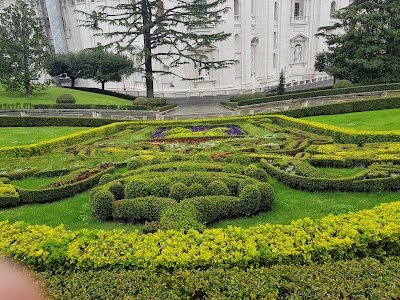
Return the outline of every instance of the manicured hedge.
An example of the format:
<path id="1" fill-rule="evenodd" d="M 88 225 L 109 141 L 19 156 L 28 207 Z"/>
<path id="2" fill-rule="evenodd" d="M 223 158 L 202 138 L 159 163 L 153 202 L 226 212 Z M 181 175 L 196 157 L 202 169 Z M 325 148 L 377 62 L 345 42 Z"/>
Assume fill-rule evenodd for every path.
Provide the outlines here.
<path id="1" fill-rule="evenodd" d="M 332 178 L 310 177 L 301 176 L 289 173 L 269 163 L 264 159 L 261 159 L 260 162 L 268 173 L 272 176 L 283 182 L 283 183 L 291 188 L 312 191 L 332 191 L 355 192 L 367 192 L 390 191 L 396 191 L 400 190 L 400 177 L 391 177 L 359 180 L 360 175 L 358 174 L 352 177 L 344 178 Z M 370 170 L 366 170 L 365 173 L 371 172 Z"/>
<path id="2" fill-rule="evenodd" d="M 124 120 L 105 119 L 99 118 L 87 118 L 65 117 L 19 117 L 5 116 L 0 118 L 0 127 L 31 127 L 54 126 L 82 127 L 97 127 L 107 125 L 118 122 L 124 122 Z"/>
<path id="3" fill-rule="evenodd" d="M 295 221 L 288 225 L 278 225 L 266 224 L 246 229 L 237 227 L 229 227 L 225 229 L 206 229 L 202 234 L 192 229 L 187 232 L 168 230 L 146 235 L 142 235 L 137 232 L 127 234 L 122 231 L 95 231 L 91 230 L 67 231 L 62 225 L 55 228 L 44 226 L 31 226 L 20 222 L 12 224 L 0 222 L 0 253 L 12 257 L 29 265 L 36 270 L 51 271 L 110 269 L 146 269 L 155 270 L 183 268 L 187 269 L 230 268 L 235 266 L 245 269 L 253 267 L 286 263 L 306 264 L 313 262 L 322 262 L 363 257 L 371 257 L 382 259 L 400 253 L 400 202 L 379 205 L 374 209 L 335 216 L 331 215 L 316 221 L 306 219 Z"/>
<path id="4" fill-rule="evenodd" d="M 331 136 L 336 142 L 348 144 L 359 144 L 381 142 L 400 142 L 400 130 L 388 131 L 380 131 L 376 132 L 363 130 L 358 130 L 348 129 L 306 120 L 298 119 L 280 115 L 272 115 L 268 117 L 275 123 L 279 125 L 297 128 L 306 131 L 321 135 Z"/>
<path id="5" fill-rule="evenodd" d="M 20 196 L 19 201 L 20 204 L 27 204 L 49 202 L 58 200 L 70 197 L 76 194 L 87 190 L 91 188 L 96 185 L 99 181 L 102 175 L 109 172 L 114 168 L 109 168 L 90 177 L 72 184 L 63 185 L 58 187 L 46 188 L 34 190 L 30 190 L 16 187 Z"/>
<path id="6" fill-rule="evenodd" d="M 75 87 L 73 88 L 67 87 L 64 88 L 89 92 L 93 93 L 102 94 L 119 98 L 132 101 L 136 99 L 137 97 L 130 95 L 120 93 L 112 91 L 104 90 L 96 88 L 80 87 Z"/>
<path id="7" fill-rule="evenodd" d="M 256 93 L 253 99 L 241 100 L 238 97 L 238 106 L 243 106 L 257 104 L 279 101 L 285 100 L 307 98 L 318 97 L 338 95 L 355 93 L 368 92 L 379 91 L 396 90 L 400 90 L 400 83 L 394 83 L 390 84 L 386 84 L 365 86 L 360 86 L 345 88 L 335 89 L 321 90 L 304 92 L 290 93 L 283 95 L 271 96 L 267 96 L 261 97 Z"/>
<path id="8" fill-rule="evenodd" d="M 64 300 L 77 299 L 84 300 L 145 299 L 294 299 L 370 299 L 391 300 L 400 297 L 400 280 L 398 273 L 400 266 L 399 257 L 390 257 L 380 261 L 372 258 L 307 265 L 280 265 L 269 267 L 254 268 L 245 270 L 235 269 L 211 268 L 207 270 L 188 270 L 180 269 L 173 272 L 156 272 L 149 270 L 123 271 L 125 270 L 79 271 L 56 274 L 52 273 L 44 273 L 40 274 L 52 299 L 57 300 Z"/>
<path id="9" fill-rule="evenodd" d="M 0 148 L 0 155 L 4 155 L 16 157 L 25 157 L 30 156 L 41 155 L 52 151 L 55 149 L 76 144 L 89 139 L 108 135 L 124 129 L 130 125 L 129 123 L 125 122 L 119 122 L 108 125 L 87 130 L 69 135 L 63 137 L 57 138 L 42 142 L 25 146 L 4 147 Z"/>
<path id="10" fill-rule="evenodd" d="M 290 117 L 301 118 L 311 116 L 326 115 L 343 114 L 348 113 L 368 111 L 389 109 L 400 108 L 400 97 L 393 97 L 391 98 L 381 98 L 365 100 L 357 101 L 349 101 L 338 103 L 327 104 L 307 107 L 280 112 L 278 114 L 285 115 Z"/>

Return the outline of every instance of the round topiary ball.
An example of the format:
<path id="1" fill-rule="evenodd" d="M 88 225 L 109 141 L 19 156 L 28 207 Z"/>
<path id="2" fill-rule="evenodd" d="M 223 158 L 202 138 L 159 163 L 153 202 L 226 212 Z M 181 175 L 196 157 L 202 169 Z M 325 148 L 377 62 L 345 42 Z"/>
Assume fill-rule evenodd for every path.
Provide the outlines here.
<path id="1" fill-rule="evenodd" d="M 244 187 L 241 191 L 239 196 L 240 202 L 240 206 L 242 210 L 242 212 L 245 216 L 249 216 L 253 215 L 257 212 L 259 211 L 260 207 L 261 197 L 261 193 L 257 186 L 252 184 L 249 184 Z"/>
<path id="2" fill-rule="evenodd" d="M 210 183 L 207 188 L 207 193 L 210 195 L 224 195 L 228 196 L 230 193 L 228 187 L 223 181 L 219 180 L 215 180 Z"/>
<path id="3" fill-rule="evenodd" d="M 91 196 L 91 200 L 93 211 L 93 213 L 96 219 L 100 221 L 105 221 L 110 218 L 112 217 L 112 204 L 115 200 L 113 195 L 111 192 L 104 190 L 99 190 Z"/>
<path id="4" fill-rule="evenodd" d="M 149 196 L 149 191 L 148 182 L 142 179 L 137 179 L 129 181 L 125 184 L 125 191 L 124 189 L 125 198 L 128 199 L 143 197 Z"/>
<path id="5" fill-rule="evenodd" d="M 347 80 L 339 80 L 333 85 L 333 89 L 344 88 L 353 87 L 354 85 L 351 81 Z"/>
<path id="6" fill-rule="evenodd" d="M 134 170 L 139 168 L 145 165 L 145 163 L 143 159 L 139 157 L 136 157 L 127 163 L 128 170 Z"/>
<path id="7" fill-rule="evenodd" d="M 256 179 L 260 181 L 266 182 L 267 180 L 267 173 L 264 169 L 256 167 L 255 165 L 251 165 L 246 168 L 244 173 L 245 175 Z"/>
<path id="8" fill-rule="evenodd" d="M 150 194 L 153 196 L 160 197 L 167 197 L 170 191 L 170 187 L 171 183 L 169 179 L 165 177 L 161 177 L 153 180 L 149 185 Z"/>
<path id="9" fill-rule="evenodd" d="M 170 189 L 168 197 L 174 199 L 178 201 L 178 202 L 186 198 L 187 194 L 187 187 L 184 183 L 178 182 L 169 187 L 171 188 Z"/>
<path id="10" fill-rule="evenodd" d="M 204 186 L 198 183 L 192 183 L 187 189 L 187 198 L 190 198 L 204 196 L 206 195 L 206 190 Z"/>
<path id="11" fill-rule="evenodd" d="M 114 180 L 114 176 L 110 174 L 106 173 L 101 176 L 99 181 L 99 185 L 103 185 Z"/>
<path id="12" fill-rule="evenodd" d="M 68 94 L 62 94 L 56 98 L 56 103 L 59 104 L 75 104 L 76 100 L 75 99 L 72 95 Z"/>
<path id="13" fill-rule="evenodd" d="M 111 183 L 111 186 L 109 187 L 109 191 L 113 194 L 115 199 L 118 200 L 119 200 L 123 199 L 125 195 L 124 194 L 124 188 L 123 184 L 119 182 L 114 182 L 116 183 Z"/>
<path id="14" fill-rule="evenodd" d="M 264 182 L 261 182 L 255 185 L 260 190 L 261 194 L 260 209 L 260 211 L 264 211 L 271 210 L 274 202 L 275 198 L 274 192 L 272 188 L 269 184 Z"/>

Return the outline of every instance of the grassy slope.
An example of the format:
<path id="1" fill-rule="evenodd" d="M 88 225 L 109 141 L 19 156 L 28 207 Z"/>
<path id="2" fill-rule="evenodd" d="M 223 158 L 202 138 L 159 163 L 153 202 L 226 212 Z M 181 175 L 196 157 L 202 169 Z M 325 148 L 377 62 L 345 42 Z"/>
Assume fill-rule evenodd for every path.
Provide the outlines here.
<path id="1" fill-rule="evenodd" d="M 320 116 L 308 117 L 303 119 L 324 123 L 337 126 L 361 130 L 400 130 L 400 109 L 391 109 L 389 110 L 384 110 L 363 112 L 344 114 L 338 115 Z"/>
<path id="2" fill-rule="evenodd" d="M 33 96 L 28 98 L 24 96 L 19 93 L 10 93 L 6 92 L 2 86 L 0 86 L 0 103 L 18 103 L 47 104 L 55 104 L 56 97 L 60 95 L 68 93 L 76 98 L 76 104 L 91 104 L 114 105 L 131 105 L 132 101 L 122 99 L 110 96 L 98 94 L 76 90 L 67 89 L 59 87 L 50 87 L 46 90 L 42 91 L 34 91 Z"/>
<path id="3" fill-rule="evenodd" d="M 89 129 L 84 127 L 6 127 L 0 127 L 0 147 L 13 146 L 25 145 L 40 142 L 67 135 Z"/>

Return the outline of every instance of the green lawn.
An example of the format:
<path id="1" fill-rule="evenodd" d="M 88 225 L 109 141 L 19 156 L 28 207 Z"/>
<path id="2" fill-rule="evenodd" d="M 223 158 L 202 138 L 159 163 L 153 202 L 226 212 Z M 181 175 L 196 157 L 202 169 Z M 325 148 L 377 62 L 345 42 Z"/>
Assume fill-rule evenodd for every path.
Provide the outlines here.
<path id="1" fill-rule="evenodd" d="M 303 119 L 324 123 L 337 126 L 355 129 L 360 130 L 374 130 L 378 131 L 385 130 L 400 130 L 400 109 L 391 109 L 387 110 L 383 110 L 363 112 L 345 114 L 321 116 L 307 117 Z"/>
<path id="2" fill-rule="evenodd" d="M 382 203 L 400 201 L 400 194 L 397 192 L 360 193 L 326 192 L 327 193 L 302 191 L 290 189 L 270 176 L 269 180 L 274 190 L 276 197 L 273 210 L 269 212 L 263 213 L 252 218 L 246 219 L 225 220 L 214 224 L 213 227 L 226 227 L 229 225 L 244 227 L 249 227 L 267 223 L 276 224 L 288 224 L 294 220 L 309 217 L 312 219 L 319 219 L 327 215 L 338 205 L 350 205 L 359 210 L 372 208 Z"/>
<path id="3" fill-rule="evenodd" d="M 55 138 L 60 137 L 88 129 L 84 127 L 6 127 L 0 127 L 0 147 L 13 146 L 25 145 L 39 142 L 44 141 Z"/>
<path id="4" fill-rule="evenodd" d="M 76 90 L 69 89 L 58 87 L 50 87 L 46 90 L 42 91 L 34 91 L 33 96 L 28 98 L 23 95 L 19 93 L 10 93 L 6 92 L 2 86 L 0 86 L 0 104 L 6 103 L 9 104 L 19 102 L 22 106 L 22 103 L 41 104 L 56 104 L 56 99 L 59 95 L 68 93 L 76 98 L 76 104 L 87 104 L 110 105 L 131 105 L 132 101 L 122 99 L 110 96 Z"/>

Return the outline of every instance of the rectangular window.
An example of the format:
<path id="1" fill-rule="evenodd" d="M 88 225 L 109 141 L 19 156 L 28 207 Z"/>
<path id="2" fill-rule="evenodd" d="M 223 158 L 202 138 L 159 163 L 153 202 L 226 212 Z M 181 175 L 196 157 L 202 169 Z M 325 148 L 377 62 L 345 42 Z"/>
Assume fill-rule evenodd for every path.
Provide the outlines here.
<path id="1" fill-rule="evenodd" d="M 294 5 L 294 16 L 296 17 L 300 16 L 300 3 L 297 3 L 297 1 Z"/>

